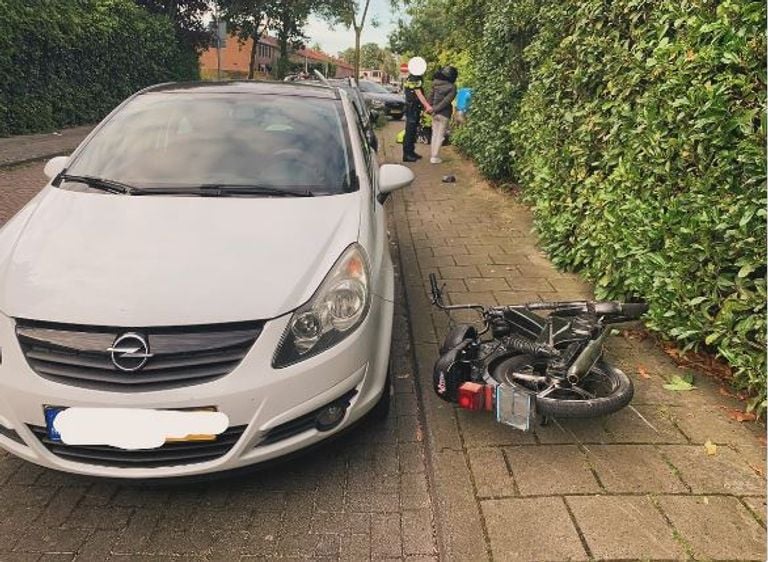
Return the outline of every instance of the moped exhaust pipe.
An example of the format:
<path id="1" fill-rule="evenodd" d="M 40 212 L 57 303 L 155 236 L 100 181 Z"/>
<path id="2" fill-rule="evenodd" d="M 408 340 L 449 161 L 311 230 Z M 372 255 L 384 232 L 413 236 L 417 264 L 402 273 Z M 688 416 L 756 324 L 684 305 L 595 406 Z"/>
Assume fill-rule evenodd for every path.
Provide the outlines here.
<path id="1" fill-rule="evenodd" d="M 582 377 L 587 374 L 597 361 L 602 353 L 603 344 L 607 334 L 605 330 L 599 337 L 589 343 L 584 349 L 568 370 L 566 374 L 566 379 L 573 385 L 578 384 Z"/>

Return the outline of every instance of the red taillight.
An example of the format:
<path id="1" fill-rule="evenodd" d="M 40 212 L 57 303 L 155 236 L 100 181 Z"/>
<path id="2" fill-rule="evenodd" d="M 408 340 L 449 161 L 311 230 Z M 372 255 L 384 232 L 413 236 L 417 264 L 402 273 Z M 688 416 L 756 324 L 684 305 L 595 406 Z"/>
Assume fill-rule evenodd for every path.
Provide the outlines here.
<path id="1" fill-rule="evenodd" d="M 466 382 L 459 387 L 458 398 L 458 404 L 460 408 L 475 411 L 480 411 L 485 409 L 485 386 L 477 383 Z"/>

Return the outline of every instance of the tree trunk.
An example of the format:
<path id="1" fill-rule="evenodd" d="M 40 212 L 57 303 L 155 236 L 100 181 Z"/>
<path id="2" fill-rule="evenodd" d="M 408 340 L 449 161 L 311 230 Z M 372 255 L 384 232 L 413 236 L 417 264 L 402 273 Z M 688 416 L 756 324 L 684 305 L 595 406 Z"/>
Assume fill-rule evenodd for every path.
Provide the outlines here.
<path id="1" fill-rule="evenodd" d="M 360 69 L 361 49 L 361 38 L 362 28 L 355 27 L 355 48 L 354 71 L 354 76 L 355 82 L 359 84 Z"/>
<path id="2" fill-rule="evenodd" d="M 278 79 L 283 79 L 287 74 L 289 63 L 289 59 L 288 38 L 286 34 L 281 34 L 279 38 L 280 52 L 280 57 L 278 63 Z"/>
<path id="3" fill-rule="evenodd" d="M 256 57 L 260 38 L 258 35 L 252 38 L 253 41 L 250 56 L 250 61 L 248 75 L 248 79 L 251 80 L 254 78 L 255 69 L 256 61 Z"/>

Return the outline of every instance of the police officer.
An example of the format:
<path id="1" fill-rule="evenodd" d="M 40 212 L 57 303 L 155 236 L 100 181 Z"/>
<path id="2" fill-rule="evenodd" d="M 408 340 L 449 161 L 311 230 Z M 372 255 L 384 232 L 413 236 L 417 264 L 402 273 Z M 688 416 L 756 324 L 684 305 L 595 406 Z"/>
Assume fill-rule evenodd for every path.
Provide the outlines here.
<path id="1" fill-rule="evenodd" d="M 406 108 L 405 113 L 406 119 L 405 134 L 403 144 L 403 162 L 414 162 L 422 157 L 415 152 L 417 136 L 417 131 L 423 107 L 430 114 L 432 109 L 423 93 L 423 76 L 427 68 L 427 62 L 422 57 L 414 57 L 408 62 L 409 75 L 404 85 Z"/>

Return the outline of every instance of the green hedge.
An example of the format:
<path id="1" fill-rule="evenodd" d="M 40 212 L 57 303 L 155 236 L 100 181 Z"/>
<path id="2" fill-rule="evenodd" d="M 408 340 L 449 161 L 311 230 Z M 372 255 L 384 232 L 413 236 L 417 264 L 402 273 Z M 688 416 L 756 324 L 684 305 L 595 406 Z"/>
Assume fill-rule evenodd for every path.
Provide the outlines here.
<path id="1" fill-rule="evenodd" d="M 544 246 L 559 267 L 580 271 L 595 282 L 600 297 L 640 296 L 652 303 L 647 325 L 687 347 L 704 346 L 717 352 L 733 366 L 736 385 L 757 393 L 752 407 L 765 408 L 766 204 L 765 174 L 766 8 L 763 1 L 716 0 L 586 0 L 570 3 L 539 1 L 535 32 L 520 56 L 503 56 L 510 48 L 497 42 L 504 26 L 492 19 L 499 8 L 491 9 L 479 64 L 487 80 L 509 75 L 529 65 L 524 94 L 503 91 L 499 85 L 477 84 L 477 110 L 458 141 L 492 177 L 520 179 Z M 528 25 L 532 16 L 523 8 L 506 8 L 507 26 Z"/>
<path id="2" fill-rule="evenodd" d="M 99 120 L 122 100 L 142 87 L 159 82 L 183 79 L 196 79 L 199 74 L 195 50 L 183 47 L 177 39 L 171 22 L 167 18 L 150 14 L 129 0 L 36 0 L 32 2 L 21 2 L 17 0 L 0 0 L 0 136 L 45 131 Z"/>

